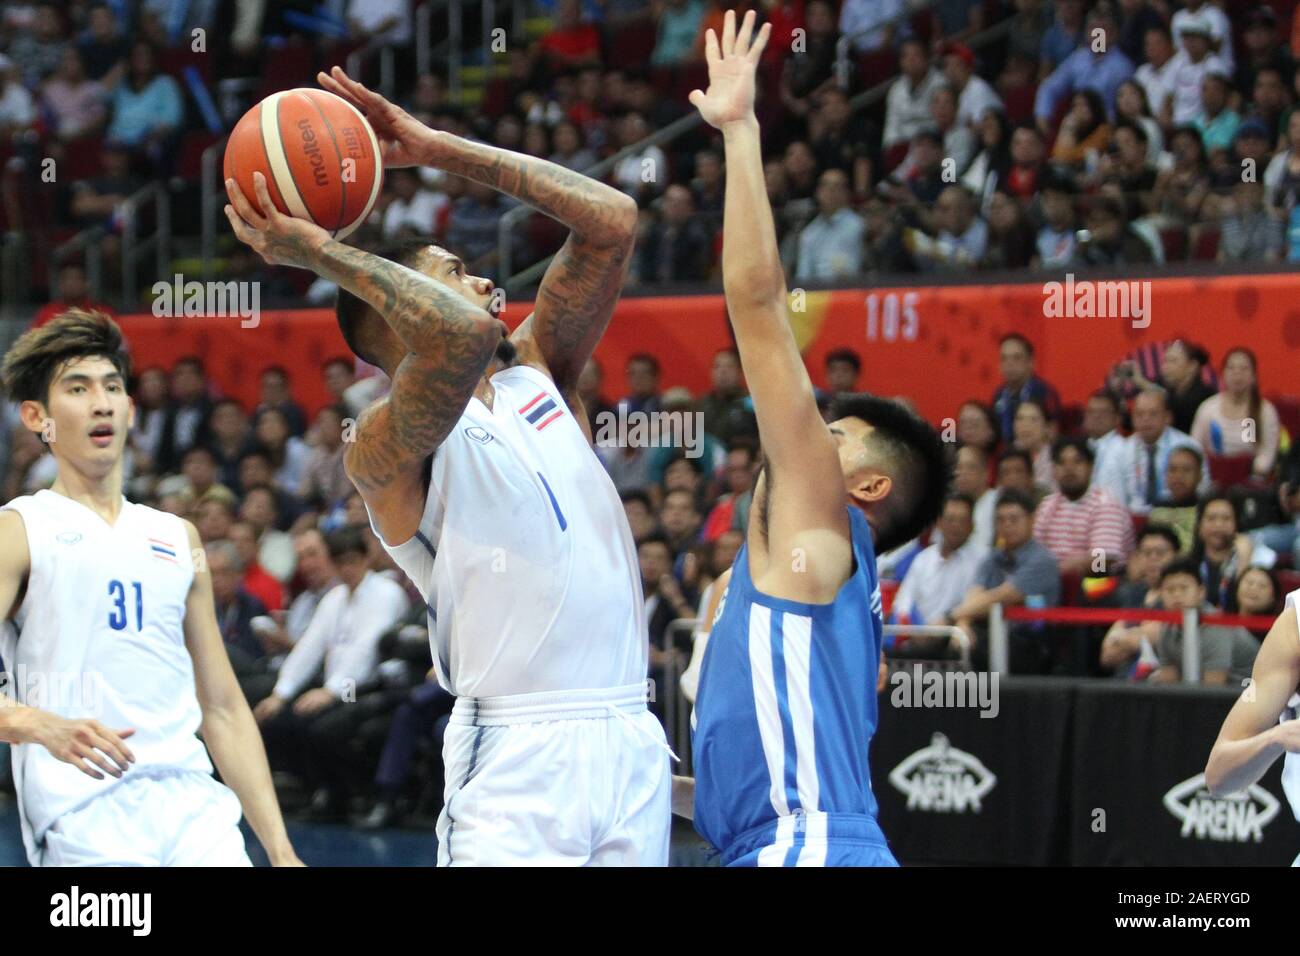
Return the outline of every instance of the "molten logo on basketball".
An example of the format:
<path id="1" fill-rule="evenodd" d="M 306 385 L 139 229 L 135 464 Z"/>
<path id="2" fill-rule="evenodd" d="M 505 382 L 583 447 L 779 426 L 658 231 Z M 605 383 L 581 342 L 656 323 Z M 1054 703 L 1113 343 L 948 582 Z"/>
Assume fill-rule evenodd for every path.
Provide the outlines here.
<path id="1" fill-rule="evenodd" d="M 982 800 L 996 786 L 997 778 L 977 757 L 952 747 L 947 737 L 941 733 L 934 733 L 929 746 L 915 752 L 903 760 L 889 775 L 890 784 L 908 797 L 907 809 L 945 813 L 979 813 L 982 809 Z"/>
<path id="2" fill-rule="evenodd" d="M 301 119 L 297 124 L 300 131 L 303 143 L 303 150 L 311 165 L 313 178 L 317 186 L 324 187 L 328 182 L 328 177 L 324 167 L 324 160 L 315 134 L 308 119 Z"/>
<path id="3" fill-rule="evenodd" d="M 1169 789 L 1163 798 L 1164 807 L 1183 824 L 1179 835 L 1185 838 L 1190 836 L 1221 842 L 1262 842 L 1262 829 L 1279 813 L 1279 800 L 1261 786 L 1252 785 L 1247 790 L 1217 798 L 1209 792 L 1203 772 Z"/>

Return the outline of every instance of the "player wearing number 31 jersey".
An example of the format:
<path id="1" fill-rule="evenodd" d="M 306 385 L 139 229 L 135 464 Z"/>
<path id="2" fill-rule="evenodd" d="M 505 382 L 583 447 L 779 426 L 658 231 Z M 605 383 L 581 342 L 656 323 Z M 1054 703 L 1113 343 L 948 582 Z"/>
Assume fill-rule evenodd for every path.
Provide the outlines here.
<path id="1" fill-rule="evenodd" d="M 134 411 L 126 390 L 128 361 L 116 323 L 101 314 L 71 310 L 20 338 L 3 360 L 3 383 L 29 431 L 43 433 L 59 469 L 52 488 L 15 499 L 0 509 L 0 653 L 9 676 L 8 696 L 0 698 L 0 738 L 13 744 L 13 766 L 25 846 L 32 865 L 249 865 L 239 824 L 242 808 L 275 864 L 299 864 L 284 830 L 258 730 L 232 671 L 214 614 L 211 587 L 195 527 L 177 516 L 126 501 L 122 493 L 122 456 Z M 209 750 L 226 784 L 213 780 Z"/>

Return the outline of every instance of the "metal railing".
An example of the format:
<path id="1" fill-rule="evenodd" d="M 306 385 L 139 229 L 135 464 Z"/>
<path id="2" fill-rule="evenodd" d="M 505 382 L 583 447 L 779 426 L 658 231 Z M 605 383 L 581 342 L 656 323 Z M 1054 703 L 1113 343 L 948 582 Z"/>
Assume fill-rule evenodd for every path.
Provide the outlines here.
<path id="1" fill-rule="evenodd" d="M 170 195 L 162 183 L 152 183 L 139 190 L 123 202 L 120 208 L 123 224 L 121 253 L 122 263 L 122 297 L 127 307 L 132 308 L 137 304 L 138 264 L 152 253 L 155 264 L 155 276 L 164 279 L 171 257 Z M 149 206 L 153 207 L 155 218 L 153 233 L 143 234 L 140 227 L 141 213 Z"/>
<path id="2" fill-rule="evenodd" d="M 226 197 L 224 189 L 218 189 L 225 147 L 228 140 L 227 136 L 209 146 L 201 155 L 200 199 L 201 227 L 201 255 L 203 278 L 209 279 L 213 278 L 216 254 L 216 229 Z"/>
<path id="3" fill-rule="evenodd" d="M 386 98 L 393 99 L 396 84 L 395 55 L 395 47 L 385 43 L 377 43 L 372 41 L 349 54 L 346 61 L 346 71 L 349 77 L 364 83 L 363 70 L 366 63 L 378 54 L 380 66 L 380 77 L 377 90 Z"/>
<path id="4" fill-rule="evenodd" d="M 105 232 L 101 226 L 95 225 L 82 230 L 60 244 L 51 251 L 50 259 L 51 273 L 55 272 L 76 253 L 81 255 L 85 269 L 89 294 L 92 300 L 103 300 L 104 296 L 102 242 Z"/>
<path id="5" fill-rule="evenodd" d="M 674 769 L 673 773 L 689 775 L 692 771 L 690 727 L 690 702 L 685 699 L 680 686 L 681 677 L 689 661 L 684 666 L 677 654 L 669 654 L 663 670 L 663 688 L 656 688 L 658 699 L 661 704 L 667 740 L 680 762 Z M 676 648 L 676 637 L 683 633 L 693 634 L 699 623 L 698 618 L 684 618 L 671 621 L 666 630 L 665 645 L 669 648 Z"/>

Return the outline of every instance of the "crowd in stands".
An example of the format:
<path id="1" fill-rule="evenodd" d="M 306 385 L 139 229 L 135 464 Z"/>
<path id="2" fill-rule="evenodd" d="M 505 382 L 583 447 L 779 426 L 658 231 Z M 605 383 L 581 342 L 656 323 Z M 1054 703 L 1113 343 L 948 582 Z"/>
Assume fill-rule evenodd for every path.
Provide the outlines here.
<path id="1" fill-rule="evenodd" d="M 444 68 L 417 75 L 411 51 L 414 0 L 334 0 L 306 18 L 292 5 L 139 2 L 107 4 L 72 2 L 7 4 L 0 20 L 0 157 L 26 157 L 28 180 L 47 207 L 26 226 L 48 225 L 55 240 L 96 224 L 107 232 L 106 253 L 114 256 L 123 200 L 147 181 L 165 182 L 178 193 L 175 229 L 192 234 L 201 154 L 255 97 L 216 104 L 216 80 L 247 78 L 257 93 L 312 82 L 315 72 L 367 44 L 388 44 L 398 53 L 394 99 L 427 124 L 586 171 L 627 146 L 634 151 L 596 173 L 638 199 L 643 219 L 630 285 L 717 280 L 725 170 L 717 140 L 703 124 L 652 146 L 644 139 L 691 112 L 686 93 L 706 82 L 702 34 L 729 8 L 755 7 L 775 27 L 761 73 L 759 98 L 769 194 L 775 205 L 786 271 L 796 282 L 841 281 L 866 274 L 1135 265 L 1190 259 L 1256 263 L 1300 260 L 1300 166 L 1293 0 L 936 0 L 918 11 L 899 0 L 554 0 L 529 6 L 552 19 L 546 30 L 510 35 L 474 100 L 453 101 Z M 434 169 L 392 171 L 374 214 L 354 241 L 365 243 L 409 233 L 429 234 L 458 251 L 474 271 L 499 280 L 498 224 L 514 201 Z M 514 271 L 556 250 L 564 233 L 538 215 L 511 231 Z M 288 271 L 268 290 L 284 297 L 326 302 L 333 289 Z M 224 267 L 233 278 L 273 275 L 233 254 Z M 53 189 L 38 178 L 45 156 L 66 164 Z M 849 56 L 839 63 L 836 43 L 847 36 Z M 204 50 L 193 50 L 195 30 L 206 30 Z"/>

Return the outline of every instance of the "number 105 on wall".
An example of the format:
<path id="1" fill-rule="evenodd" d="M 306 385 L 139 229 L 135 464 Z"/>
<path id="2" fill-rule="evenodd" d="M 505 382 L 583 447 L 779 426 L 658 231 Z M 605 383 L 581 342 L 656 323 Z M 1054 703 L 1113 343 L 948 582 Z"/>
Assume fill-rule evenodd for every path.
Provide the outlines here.
<path id="1" fill-rule="evenodd" d="M 867 314 L 866 337 L 868 341 L 894 342 L 901 338 L 907 341 L 916 341 L 919 329 L 919 315 L 917 309 L 919 293 L 911 291 L 903 293 L 873 293 L 868 295 L 865 300 Z"/>

